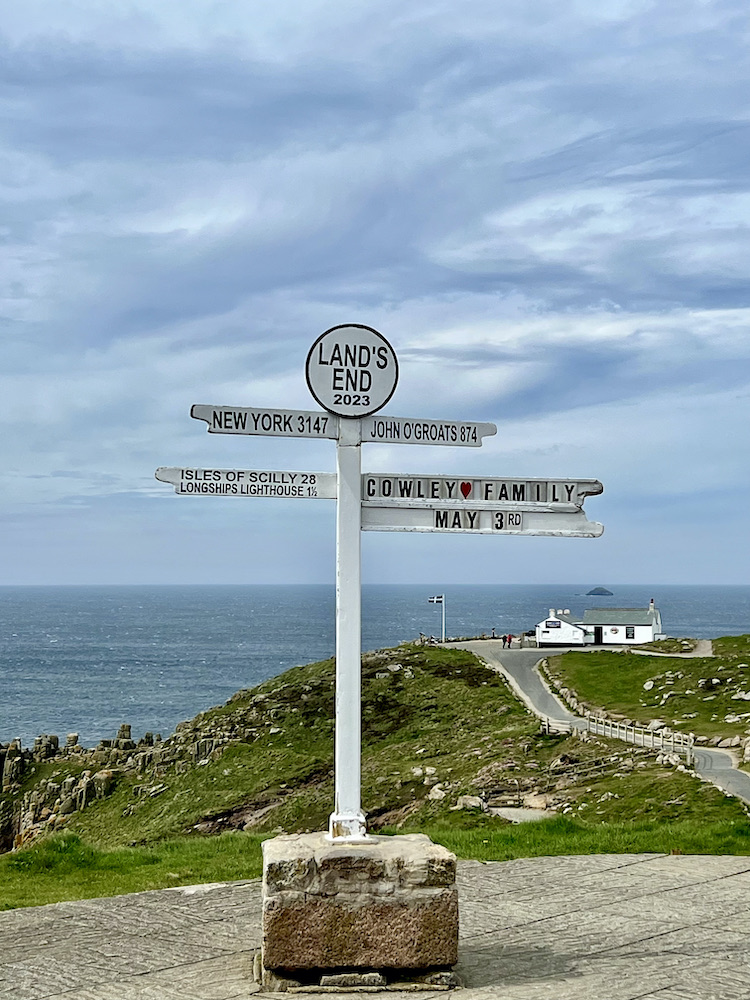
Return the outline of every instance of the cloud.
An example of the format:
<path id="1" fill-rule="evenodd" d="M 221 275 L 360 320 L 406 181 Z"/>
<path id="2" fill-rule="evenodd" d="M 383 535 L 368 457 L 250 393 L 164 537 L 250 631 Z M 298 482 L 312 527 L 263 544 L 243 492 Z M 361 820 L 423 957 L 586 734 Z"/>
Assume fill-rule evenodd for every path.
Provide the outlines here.
<path id="1" fill-rule="evenodd" d="M 151 479 L 158 464 L 331 469 L 331 443 L 211 437 L 187 415 L 192 402 L 311 408 L 302 370 L 308 346 L 323 329 L 344 321 L 372 324 L 393 341 L 401 362 L 401 385 L 388 410 L 396 414 L 496 421 L 501 430 L 480 451 L 372 446 L 366 461 L 381 470 L 472 471 L 509 465 L 530 476 L 571 467 L 607 480 L 604 504 L 625 534 L 641 521 L 633 484 L 645 484 L 662 505 L 653 525 L 691 524 L 705 564 L 715 566 L 706 497 L 727 523 L 737 524 L 744 471 L 733 429 L 747 420 L 748 200 L 743 6 L 736 2 L 609 0 L 603 4 L 474 0 L 460 9 L 444 0 L 412 4 L 292 0 L 278 9 L 192 0 L 51 3 L 33 0 L 7 11 L 0 40 L 0 203 L 0 414 L 4 425 L 1 515 L 31 525 L 55 518 L 60 538 L 70 538 L 67 519 L 85 509 L 105 533 L 142 523 L 142 535 L 178 544 L 163 511 L 181 509 L 177 522 L 235 523 L 252 513 L 208 513 L 210 505 L 187 506 Z M 280 552 L 296 509 L 268 515 Z M 457 572 L 476 561 L 471 538 L 452 547 Z M 382 552 L 415 545 L 414 540 L 388 539 Z M 310 531 L 327 531 L 317 514 Z"/>
<path id="2" fill-rule="evenodd" d="M 596 450 L 601 435 L 632 468 L 642 467 L 651 454 L 670 466 L 678 461 L 675 449 L 682 439 L 690 452 L 696 448 L 696 433 L 707 447 L 720 412 L 747 412 L 746 345 L 743 311 L 637 316 L 618 313 L 519 315 L 512 305 L 504 322 L 490 322 L 484 317 L 485 302 L 464 300 L 461 320 L 433 332 L 435 301 L 391 313 L 390 324 L 412 333 L 396 344 L 401 360 L 401 383 L 388 411 L 402 415 L 494 420 L 501 432 L 471 457 L 472 469 L 505 452 L 509 439 L 517 442 L 509 452 L 514 458 L 525 449 L 534 460 L 549 447 Z M 154 493 L 153 468 L 161 464 L 237 465 L 238 440 L 216 436 L 206 440 L 204 425 L 187 418 L 193 402 L 308 409 L 316 407 L 303 383 L 304 354 L 249 336 L 216 343 L 200 333 L 205 320 L 196 320 L 159 337 L 124 337 L 111 344 L 40 358 L 32 345 L 24 372 L 0 378 L 0 411 L 6 431 L 6 467 L 13 476 L 5 501 L 32 503 L 142 489 Z M 264 467 L 294 467 L 288 463 L 312 455 L 330 469 L 334 451 L 328 445 L 252 438 L 241 442 Z M 467 453 L 381 446 L 371 452 L 378 468 L 407 457 L 425 469 L 436 457 L 445 468 L 460 468 Z M 732 476 L 740 472 L 723 440 L 714 447 Z M 258 305 L 281 320 L 286 307 L 273 296 Z M 317 306 L 296 303 L 284 325 Z M 523 474 L 547 475 L 524 459 Z M 699 406 L 688 434 L 687 406 Z M 464 319 L 474 309 L 480 317 L 473 325 Z M 647 413 L 650 430 L 635 425 Z M 661 439 L 666 427 L 674 430 L 674 438 Z M 579 430 L 559 438 L 562 427 Z M 242 318 L 235 314 L 230 323 L 242 327 Z"/>

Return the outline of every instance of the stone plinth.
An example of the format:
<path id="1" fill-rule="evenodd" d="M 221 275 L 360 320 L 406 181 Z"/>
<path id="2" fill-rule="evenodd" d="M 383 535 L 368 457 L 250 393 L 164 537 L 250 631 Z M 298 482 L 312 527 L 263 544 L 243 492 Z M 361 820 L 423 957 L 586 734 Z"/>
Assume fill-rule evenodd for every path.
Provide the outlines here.
<path id="1" fill-rule="evenodd" d="M 277 837 L 264 842 L 262 966 L 268 970 L 288 971 L 345 969 L 350 970 L 395 969 L 414 970 L 452 966 L 457 961 L 458 899 L 455 884 L 456 856 L 423 835 L 380 837 L 366 843 L 333 843 L 321 833 Z"/>

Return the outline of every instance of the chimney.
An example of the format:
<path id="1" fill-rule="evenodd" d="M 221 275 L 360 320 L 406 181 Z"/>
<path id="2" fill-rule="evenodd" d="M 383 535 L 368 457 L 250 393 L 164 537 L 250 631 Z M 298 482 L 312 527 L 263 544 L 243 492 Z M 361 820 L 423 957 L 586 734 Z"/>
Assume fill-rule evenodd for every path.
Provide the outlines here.
<path id="1" fill-rule="evenodd" d="M 655 603 L 653 598 L 650 599 L 649 607 L 649 611 L 654 611 L 655 609 Z"/>
<path id="2" fill-rule="evenodd" d="M 555 615 L 555 610 L 554 608 L 550 608 L 549 611 L 549 616 L 552 617 Z"/>
<path id="3" fill-rule="evenodd" d="M 558 616 L 563 614 L 564 613 L 562 609 L 558 609 L 557 612 L 557 614 Z"/>
<path id="4" fill-rule="evenodd" d="M 570 613 L 570 609 L 565 609 L 563 613 L 567 616 L 569 616 L 571 612 Z"/>

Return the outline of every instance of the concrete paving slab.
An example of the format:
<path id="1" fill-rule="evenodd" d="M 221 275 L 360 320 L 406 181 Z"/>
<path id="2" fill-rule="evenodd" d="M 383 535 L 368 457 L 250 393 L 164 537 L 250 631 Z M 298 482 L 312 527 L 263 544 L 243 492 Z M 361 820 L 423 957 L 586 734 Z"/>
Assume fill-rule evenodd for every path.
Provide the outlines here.
<path id="1" fill-rule="evenodd" d="M 496 862 L 463 861 L 457 874 L 457 883 L 466 895 L 471 887 L 481 888 L 481 898 L 488 898 L 495 895 L 512 894 L 521 899 L 525 893 L 534 898 L 538 898 L 541 892 L 550 893 L 550 885 L 560 886 L 560 892 L 568 892 L 573 887 L 587 887 L 589 879 L 595 879 L 598 890 L 606 877 L 603 873 L 610 871 L 615 873 L 612 884 L 618 886 L 622 884 L 621 876 L 616 873 L 665 857 L 661 855 L 643 854 L 639 855 L 597 855 L 529 858 L 504 862 L 500 871 Z M 648 879 L 648 875 L 641 876 L 638 869 L 636 876 Z M 549 877 L 554 871 L 554 879 Z"/>
<path id="2" fill-rule="evenodd" d="M 460 972 L 467 983 L 460 1000 L 603 1000 L 750 1000 L 750 953 L 745 946 L 750 926 L 750 858 L 646 855 L 522 859 L 503 863 L 459 862 L 458 879 L 461 907 Z M 0 913 L 0 998 L 18 1000 L 242 1000 L 274 996 L 252 982 L 252 956 L 260 942 L 260 882 L 245 882 L 154 892 Z M 414 1000 L 415 994 L 399 990 L 376 994 L 394 1000 Z M 362 994 L 340 993 L 335 1000 L 361 1000 Z M 444 993 L 418 993 L 419 1000 L 433 1000 Z"/>

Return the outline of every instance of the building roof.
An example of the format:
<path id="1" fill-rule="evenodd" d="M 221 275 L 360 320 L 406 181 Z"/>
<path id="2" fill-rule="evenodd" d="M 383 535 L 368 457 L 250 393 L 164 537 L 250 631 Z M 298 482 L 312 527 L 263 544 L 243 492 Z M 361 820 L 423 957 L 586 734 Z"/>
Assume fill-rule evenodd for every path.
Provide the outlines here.
<path id="1" fill-rule="evenodd" d="M 556 613 L 546 616 L 543 622 L 539 622 L 542 627 L 547 620 L 559 620 L 567 624 L 577 628 L 581 628 L 581 623 L 575 620 L 572 616 L 561 613 Z"/>
<path id="2" fill-rule="evenodd" d="M 585 610 L 583 618 L 583 625 L 652 625 L 658 613 L 656 609 L 652 610 L 648 608 L 596 608 Z"/>

